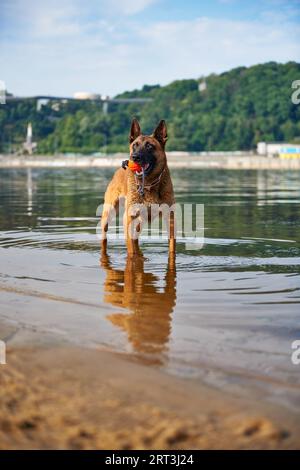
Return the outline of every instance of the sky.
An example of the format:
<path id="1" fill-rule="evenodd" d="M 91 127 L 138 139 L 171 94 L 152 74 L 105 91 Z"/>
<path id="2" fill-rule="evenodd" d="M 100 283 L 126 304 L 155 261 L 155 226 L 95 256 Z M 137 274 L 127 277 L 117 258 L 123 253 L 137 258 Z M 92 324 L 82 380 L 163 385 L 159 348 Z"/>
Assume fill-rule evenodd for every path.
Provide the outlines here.
<path id="1" fill-rule="evenodd" d="M 39 94 L 70 96 L 77 91 L 86 91 L 113 96 L 123 91 L 139 88 L 146 84 L 166 84 L 178 79 L 197 78 L 212 73 L 224 72 L 238 66 L 247 66 L 270 61 L 287 62 L 291 60 L 300 61 L 300 0 L 72 0 L 0 0 L 0 80 L 4 81 L 8 91 L 20 96 L 27 96 Z"/>

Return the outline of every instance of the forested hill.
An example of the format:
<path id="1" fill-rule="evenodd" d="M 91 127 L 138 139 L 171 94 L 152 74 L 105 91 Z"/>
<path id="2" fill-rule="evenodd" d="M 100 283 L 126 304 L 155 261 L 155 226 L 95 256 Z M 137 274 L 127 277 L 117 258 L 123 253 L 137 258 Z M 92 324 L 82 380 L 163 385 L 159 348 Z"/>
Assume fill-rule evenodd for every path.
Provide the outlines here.
<path id="1" fill-rule="evenodd" d="M 38 143 L 38 150 L 45 153 L 64 152 L 77 152 L 88 153 L 100 151 L 126 151 L 128 147 L 128 134 L 131 118 L 134 116 L 140 119 L 143 132 L 149 133 L 161 118 L 167 121 L 169 137 L 168 150 L 186 150 L 191 151 L 253 149 L 258 141 L 291 141 L 300 142 L 300 105 L 293 104 L 291 100 L 292 89 L 291 85 L 294 80 L 300 80 L 300 64 L 292 62 L 283 65 L 272 62 L 250 67 L 240 67 L 219 75 L 214 74 L 195 80 L 178 80 L 166 86 L 145 86 L 140 90 L 122 93 L 119 97 L 151 97 L 154 101 L 144 104 L 110 104 L 108 114 L 103 114 L 102 105 L 90 102 L 71 102 L 57 106 L 49 103 L 38 111 L 34 102 L 15 102 L 0 106 L 1 152 L 17 147 L 24 139 L 28 121 L 32 121 L 34 138 Z M 206 88 L 199 92 L 199 84 L 205 82 Z"/>

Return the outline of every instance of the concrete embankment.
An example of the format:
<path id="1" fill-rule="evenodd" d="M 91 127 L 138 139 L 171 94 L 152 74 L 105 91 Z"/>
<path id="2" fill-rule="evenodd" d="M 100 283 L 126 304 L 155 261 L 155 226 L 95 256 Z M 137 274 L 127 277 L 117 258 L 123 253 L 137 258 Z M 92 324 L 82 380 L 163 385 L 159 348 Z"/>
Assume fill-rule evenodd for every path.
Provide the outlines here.
<path id="1" fill-rule="evenodd" d="M 252 154 L 233 154 L 217 153 L 202 155 L 204 154 L 172 153 L 168 153 L 168 163 L 170 168 L 188 168 L 195 169 L 199 168 L 242 169 L 261 169 L 284 170 L 300 170 L 300 159 L 285 159 L 277 157 L 271 157 L 259 156 Z M 65 155 L 49 156 L 40 155 L 28 156 L 0 155 L 0 168 L 84 168 L 101 167 L 105 168 L 118 167 L 121 165 L 121 161 L 128 158 L 128 154 L 120 154 L 101 156 L 63 156 Z"/>

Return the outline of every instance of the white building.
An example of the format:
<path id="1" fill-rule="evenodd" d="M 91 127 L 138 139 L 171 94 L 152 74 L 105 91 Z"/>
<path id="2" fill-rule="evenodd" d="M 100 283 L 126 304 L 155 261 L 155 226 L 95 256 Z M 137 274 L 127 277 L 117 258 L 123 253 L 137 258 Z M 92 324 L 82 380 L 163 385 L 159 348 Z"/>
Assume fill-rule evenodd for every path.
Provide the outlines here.
<path id="1" fill-rule="evenodd" d="M 205 91 L 207 88 L 207 84 L 205 80 L 201 81 L 198 85 L 198 88 L 200 93 Z"/>
<path id="2" fill-rule="evenodd" d="M 37 146 L 37 143 L 32 141 L 32 124 L 29 122 L 27 126 L 27 129 L 26 140 L 23 144 L 23 150 L 30 155 L 32 155 Z"/>
<path id="3" fill-rule="evenodd" d="M 100 99 L 100 95 L 98 94 L 93 93 L 89 92 L 81 91 L 77 91 L 79 92 L 75 92 L 73 96 L 75 99 L 82 100 L 95 100 Z"/>
<path id="4" fill-rule="evenodd" d="M 296 146 L 295 144 L 292 144 L 284 142 L 259 142 L 257 145 L 257 151 L 258 155 L 262 155 L 271 157 L 276 156 L 281 156 L 285 155 L 298 156 L 299 153 L 300 155 L 300 146 Z"/>

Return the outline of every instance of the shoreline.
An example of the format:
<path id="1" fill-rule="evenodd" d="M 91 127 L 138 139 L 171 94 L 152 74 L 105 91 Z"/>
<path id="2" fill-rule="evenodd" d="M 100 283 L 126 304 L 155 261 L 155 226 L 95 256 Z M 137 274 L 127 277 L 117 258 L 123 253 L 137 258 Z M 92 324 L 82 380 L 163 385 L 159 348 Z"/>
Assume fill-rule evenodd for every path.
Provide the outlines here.
<path id="1" fill-rule="evenodd" d="M 37 337 L 26 334 L 16 339 L 18 329 L 15 322 L 0 319 L 0 335 L 6 342 L 6 365 L 0 365 L 0 450 L 19 449 L 52 449 L 135 450 L 139 449 L 160 450 L 198 449 L 203 450 L 225 449 L 246 450 L 300 449 L 300 428 L 299 411 L 285 406 L 280 401 L 274 402 L 264 399 L 255 386 L 245 382 L 245 394 L 237 390 L 229 391 L 210 385 L 199 378 L 176 376 L 130 353 L 113 351 L 101 347 L 91 348 L 70 343 L 46 331 Z"/>
<path id="2" fill-rule="evenodd" d="M 0 449 L 110 449 L 114 450 L 133 449 L 296 449 L 300 447 L 300 432 L 299 415 L 277 405 L 262 403 L 254 397 L 249 399 L 215 389 L 192 379 L 183 379 L 165 374 L 158 368 L 141 364 L 129 355 L 69 346 L 48 344 L 41 347 L 10 346 L 7 352 L 8 364 L 0 367 L 1 388 Z"/>
<path id="3" fill-rule="evenodd" d="M 300 159 L 260 156 L 244 153 L 215 153 L 208 155 L 173 152 L 167 153 L 168 165 L 171 169 L 206 169 L 255 170 L 300 170 Z M 119 168 L 122 160 L 128 158 L 127 154 L 119 153 L 117 154 L 98 157 L 94 156 L 47 156 L 43 155 L 25 156 L 0 155 L 0 169 L 48 168 Z"/>

